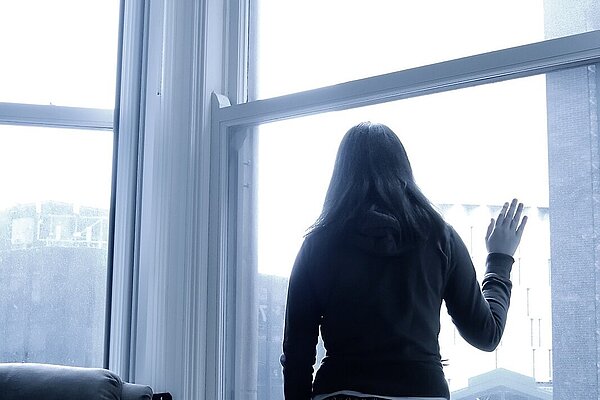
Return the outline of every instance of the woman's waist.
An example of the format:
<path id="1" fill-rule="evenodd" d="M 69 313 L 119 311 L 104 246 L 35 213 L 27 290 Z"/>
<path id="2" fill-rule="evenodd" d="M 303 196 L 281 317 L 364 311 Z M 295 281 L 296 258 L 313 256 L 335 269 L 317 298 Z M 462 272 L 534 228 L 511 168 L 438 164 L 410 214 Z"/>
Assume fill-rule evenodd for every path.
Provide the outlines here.
<path id="1" fill-rule="evenodd" d="M 363 393 L 371 393 L 396 397 L 448 397 L 448 387 L 440 360 L 413 360 L 403 359 L 393 360 L 389 359 L 379 360 L 371 358 L 365 359 L 359 359 L 352 356 L 329 356 L 324 358 L 316 374 L 313 388 L 315 394 L 332 393 L 341 390 L 353 390 Z"/>
<path id="2" fill-rule="evenodd" d="M 340 364 L 346 367 L 354 365 L 362 367 L 366 365 L 375 368 L 411 369 L 414 368 L 430 370 L 443 371 L 441 360 L 440 356 L 435 354 L 424 354 L 408 358 L 395 356 L 390 354 L 369 354 L 365 355 L 357 354 L 340 354 L 328 352 L 321 362 L 322 365 L 327 364 L 333 365 Z"/>

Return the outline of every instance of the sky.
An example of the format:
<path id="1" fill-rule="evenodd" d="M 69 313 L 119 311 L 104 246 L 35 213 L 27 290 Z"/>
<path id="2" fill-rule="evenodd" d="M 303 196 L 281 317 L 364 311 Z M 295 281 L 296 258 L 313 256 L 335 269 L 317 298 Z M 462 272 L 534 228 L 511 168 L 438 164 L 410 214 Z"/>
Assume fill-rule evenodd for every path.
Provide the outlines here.
<path id="1" fill-rule="evenodd" d="M 116 62 L 118 38 L 119 0 L 17 0 L 19 1 L 0 1 L 0 53 L 4 61 L 0 65 L 0 102 L 39 104 L 112 109 L 114 107 Z"/>
<path id="2" fill-rule="evenodd" d="M 114 109 L 119 0 L 20 0 L 0 2 L 0 53 L 4 61 L 0 63 L 0 102 Z M 15 204 L 49 200 L 60 201 L 94 207 L 108 208 L 110 198 L 113 132 L 0 125 L 0 185 L 3 191 L 0 201 L 0 211 Z"/>
<path id="3" fill-rule="evenodd" d="M 299 2 L 287 0 L 259 0 L 257 23 L 256 75 L 258 80 L 258 98 L 265 98 L 390 72 L 544 40 L 544 23 L 543 0 L 509 0 L 505 1 L 457 0 L 451 2 L 440 0 L 407 1 L 391 0 L 330 0 L 326 1 L 310 0 Z"/>

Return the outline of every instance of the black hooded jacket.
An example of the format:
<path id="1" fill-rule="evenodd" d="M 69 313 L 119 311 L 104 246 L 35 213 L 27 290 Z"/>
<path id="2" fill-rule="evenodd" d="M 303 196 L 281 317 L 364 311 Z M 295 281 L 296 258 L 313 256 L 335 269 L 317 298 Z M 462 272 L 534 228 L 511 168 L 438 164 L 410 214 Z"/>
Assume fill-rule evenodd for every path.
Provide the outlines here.
<path id="1" fill-rule="evenodd" d="M 487 255 L 487 268 L 480 288 L 469 253 L 459 236 L 450 226 L 424 241 L 409 243 L 401 242 L 398 223 L 393 217 L 371 209 L 366 218 L 343 234 L 330 234 L 326 228 L 310 234 L 305 240 L 298 254 L 290 277 L 286 310 L 282 363 L 284 375 L 285 400 L 308 400 L 314 395 L 346 390 L 385 396 L 450 397 L 442 367 L 438 341 L 441 303 L 445 300 L 448 311 L 460 333 L 470 344 L 484 351 L 494 351 L 502 336 L 509 306 L 511 288 L 510 273 L 514 261 L 511 256 L 495 253 Z M 320 327 L 327 354 L 313 379 L 313 372 Z"/>

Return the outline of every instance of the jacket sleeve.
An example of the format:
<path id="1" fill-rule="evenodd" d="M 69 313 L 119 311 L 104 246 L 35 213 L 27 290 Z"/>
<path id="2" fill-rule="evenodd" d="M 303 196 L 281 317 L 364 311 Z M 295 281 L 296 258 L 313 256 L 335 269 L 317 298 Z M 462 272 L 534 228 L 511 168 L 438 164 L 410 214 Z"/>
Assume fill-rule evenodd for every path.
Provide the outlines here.
<path id="1" fill-rule="evenodd" d="M 293 267 L 289 282 L 286 307 L 283 346 L 283 353 L 280 359 L 283 370 L 285 400 L 310 400 L 312 396 L 313 365 L 316 359 L 316 348 L 318 337 L 320 318 L 316 299 L 314 295 L 314 288 L 311 284 L 308 268 L 311 261 L 310 247 L 306 240 L 300 250 Z"/>
<path id="2" fill-rule="evenodd" d="M 480 288 L 472 261 L 467 249 L 463 242 L 455 231 L 451 230 L 449 245 L 449 262 L 450 266 L 444 296 L 448 312 L 462 337 L 470 344 L 483 351 L 493 351 L 498 345 L 502 337 L 509 307 L 512 284 L 510 280 L 510 274 L 514 260 L 511 256 L 499 253 L 489 253 L 486 262 L 486 271 Z"/>

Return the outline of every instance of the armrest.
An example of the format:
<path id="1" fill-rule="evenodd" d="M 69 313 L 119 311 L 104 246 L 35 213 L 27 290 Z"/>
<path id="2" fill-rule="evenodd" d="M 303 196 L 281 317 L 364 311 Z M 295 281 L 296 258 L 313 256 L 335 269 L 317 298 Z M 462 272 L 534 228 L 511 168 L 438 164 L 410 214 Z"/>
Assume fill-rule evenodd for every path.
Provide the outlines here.
<path id="1" fill-rule="evenodd" d="M 119 376 L 109 370 L 98 368 L 90 368 L 30 363 L 0 363 L 0 399 L 6 400 L 40 399 L 49 400 L 152 400 L 153 392 L 149 386 L 122 382 Z"/>
<path id="2" fill-rule="evenodd" d="M 153 391 L 149 386 L 138 384 L 128 383 L 124 382 L 122 388 L 122 393 L 121 400 L 152 400 L 153 395 Z"/>
<path id="3" fill-rule="evenodd" d="M 41 399 L 48 400 L 72 400 L 89 399 L 108 400 L 118 399 L 121 392 L 121 379 L 111 371 L 97 368 L 87 368 L 28 363 L 5 363 L 0 365 L 0 384 L 3 400 Z"/>

